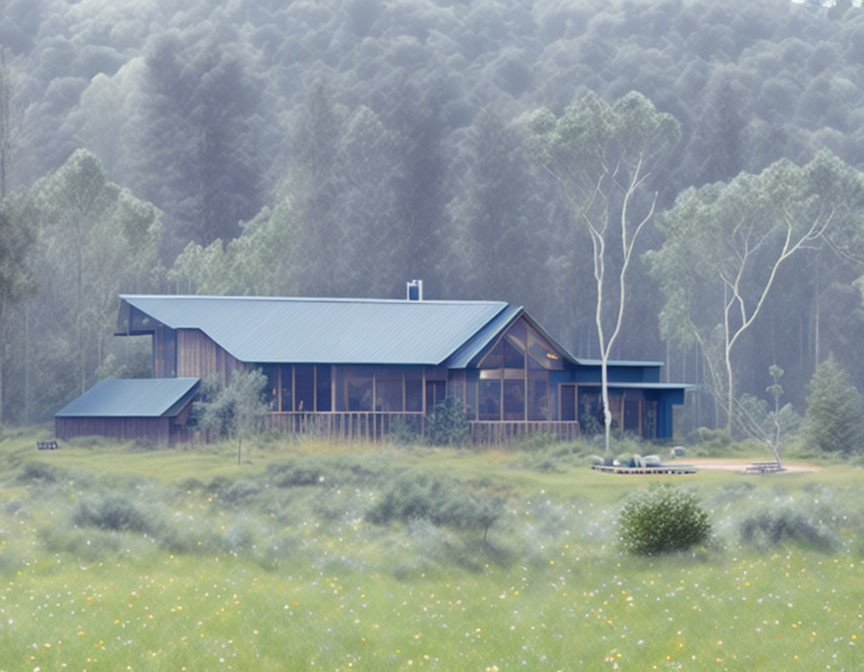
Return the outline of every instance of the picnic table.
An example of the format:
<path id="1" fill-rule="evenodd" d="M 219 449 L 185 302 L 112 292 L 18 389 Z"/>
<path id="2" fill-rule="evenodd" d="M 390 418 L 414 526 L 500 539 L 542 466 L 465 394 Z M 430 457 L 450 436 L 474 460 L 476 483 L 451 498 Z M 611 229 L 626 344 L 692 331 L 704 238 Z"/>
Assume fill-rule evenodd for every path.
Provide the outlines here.
<path id="1" fill-rule="evenodd" d="M 753 462 L 746 468 L 746 472 L 763 474 L 780 472 L 785 470 L 779 462 L 774 461 L 770 462 Z"/>
<path id="2" fill-rule="evenodd" d="M 38 451 L 39 450 L 57 450 L 60 448 L 59 443 L 55 440 L 50 441 L 36 441 Z"/>

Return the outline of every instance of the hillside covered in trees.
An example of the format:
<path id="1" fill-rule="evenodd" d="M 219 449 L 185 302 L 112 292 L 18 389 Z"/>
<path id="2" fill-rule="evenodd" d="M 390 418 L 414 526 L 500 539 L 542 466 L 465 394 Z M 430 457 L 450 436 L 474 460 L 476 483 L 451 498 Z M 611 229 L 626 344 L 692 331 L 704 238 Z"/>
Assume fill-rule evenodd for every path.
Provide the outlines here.
<path id="1" fill-rule="evenodd" d="M 426 298 L 501 299 L 524 305 L 576 355 L 597 355 L 591 239 L 574 221 L 566 195 L 527 141 L 538 120 L 558 118 L 590 93 L 610 105 L 635 91 L 677 122 L 676 142 L 639 184 L 641 204 L 656 196 L 657 215 L 645 231 L 632 265 L 624 328 L 613 356 L 667 360 L 671 377 L 702 385 L 682 419 L 688 427 L 722 422 L 724 352 L 735 377 L 734 392 L 766 399 L 770 364 L 784 368 L 785 399 L 802 408 L 809 379 L 830 352 L 859 388 L 864 384 L 864 310 L 857 280 L 864 272 L 864 11 L 849 3 L 730 0 L 487 0 L 473 3 L 447 0 L 191 1 L 181 9 L 163 0 L 0 0 L 0 424 L 40 422 L 99 377 L 148 373 L 149 350 L 110 339 L 120 291 L 401 298 L 408 278 L 424 278 Z M 783 241 L 802 244 L 785 258 Z"/>

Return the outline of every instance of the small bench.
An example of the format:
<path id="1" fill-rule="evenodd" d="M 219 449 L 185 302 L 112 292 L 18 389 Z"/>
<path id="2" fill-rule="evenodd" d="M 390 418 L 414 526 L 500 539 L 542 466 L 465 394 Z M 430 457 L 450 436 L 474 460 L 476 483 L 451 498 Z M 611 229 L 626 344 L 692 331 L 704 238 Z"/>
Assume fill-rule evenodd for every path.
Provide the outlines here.
<path id="1" fill-rule="evenodd" d="M 58 441 L 53 440 L 51 441 L 36 441 L 38 451 L 39 450 L 58 450 L 60 447 Z"/>
<path id="2" fill-rule="evenodd" d="M 780 463 L 776 462 L 755 462 L 746 468 L 747 472 L 764 474 L 769 473 L 777 473 L 783 471 L 784 469 Z"/>

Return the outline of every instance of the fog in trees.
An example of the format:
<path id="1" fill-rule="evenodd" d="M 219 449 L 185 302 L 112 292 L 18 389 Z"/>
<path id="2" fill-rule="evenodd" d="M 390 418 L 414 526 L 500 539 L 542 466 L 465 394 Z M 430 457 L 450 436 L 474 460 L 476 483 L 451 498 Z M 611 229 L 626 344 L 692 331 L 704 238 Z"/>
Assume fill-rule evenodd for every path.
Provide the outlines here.
<path id="1" fill-rule="evenodd" d="M 554 119 L 588 94 L 610 107 L 636 93 L 677 124 L 681 134 L 633 194 L 632 225 L 656 196 L 656 217 L 644 227 L 630 259 L 626 311 L 609 356 L 666 360 L 668 377 L 701 385 L 679 417 L 684 433 L 699 425 L 732 424 L 738 399 L 746 394 L 772 405 L 770 366 L 783 369 L 783 401 L 803 413 L 810 377 L 830 355 L 859 389 L 864 385 L 864 362 L 857 346 L 864 328 L 861 172 L 864 168 L 864 12 L 850 3 L 728 0 L 582 0 L 565 4 L 546 0 L 393 0 L 188 2 L 181 9 L 156 0 L 0 2 L 0 424 L 42 421 L 100 376 L 149 374 L 147 343 L 110 338 L 119 292 L 304 295 L 401 298 L 406 280 L 423 277 L 426 298 L 495 299 L 522 304 L 575 355 L 600 357 L 594 317 L 596 301 L 590 232 L 573 224 L 574 207 L 528 150 L 531 121 L 542 108 Z M 784 221 L 819 212 L 818 230 L 780 264 L 766 293 L 764 268 L 783 245 Z M 744 253 L 761 271 L 730 263 L 742 250 L 734 217 L 760 217 Z M 749 324 L 732 345 L 721 335 Z M 710 267 L 728 273 L 721 278 L 698 275 Z M 622 194 L 611 193 L 610 208 L 621 208 Z M 772 175 L 796 176 L 784 188 Z"/>

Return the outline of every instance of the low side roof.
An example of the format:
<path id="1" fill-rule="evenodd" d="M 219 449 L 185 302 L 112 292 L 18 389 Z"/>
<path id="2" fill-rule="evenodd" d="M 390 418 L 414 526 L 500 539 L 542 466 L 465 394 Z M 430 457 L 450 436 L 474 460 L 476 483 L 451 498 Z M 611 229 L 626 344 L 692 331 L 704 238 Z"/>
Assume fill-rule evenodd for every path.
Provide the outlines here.
<path id="1" fill-rule="evenodd" d="M 635 382 L 609 382 L 607 386 L 611 389 L 631 389 L 654 390 L 680 390 L 695 389 L 697 385 L 686 383 L 657 383 Z M 600 388 L 602 384 L 599 382 L 580 382 L 578 387 L 596 387 Z"/>
<path id="2" fill-rule="evenodd" d="M 625 360 L 610 360 L 606 364 L 610 366 L 625 367 L 658 368 L 664 366 L 664 362 L 662 361 Z M 602 366 L 602 360 L 598 359 L 592 359 L 580 358 L 579 363 L 585 366 Z"/>
<path id="3" fill-rule="evenodd" d="M 417 301 L 356 299 L 253 297 L 156 296 L 120 295 L 122 300 L 171 328 L 199 329 L 240 361 L 262 363 L 413 364 L 438 365 L 508 306 L 503 302 L 455 301 Z"/>
<path id="4" fill-rule="evenodd" d="M 101 381 L 56 413 L 56 417 L 172 417 L 178 414 L 184 405 L 179 403 L 185 398 L 191 398 L 200 382 L 198 378 L 158 378 L 156 379 L 110 379 Z"/>

